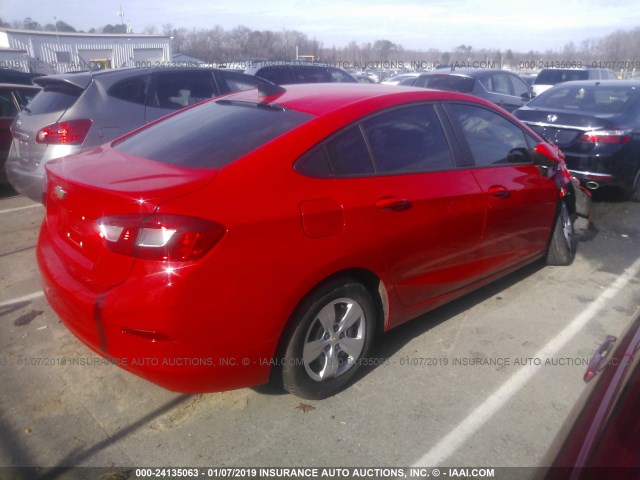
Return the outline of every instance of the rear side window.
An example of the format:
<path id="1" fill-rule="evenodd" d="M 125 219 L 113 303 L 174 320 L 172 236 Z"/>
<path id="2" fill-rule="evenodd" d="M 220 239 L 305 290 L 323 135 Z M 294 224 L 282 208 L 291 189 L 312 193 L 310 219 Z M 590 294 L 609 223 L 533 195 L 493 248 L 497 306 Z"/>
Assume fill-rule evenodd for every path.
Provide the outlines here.
<path id="1" fill-rule="evenodd" d="M 219 72 L 217 77 L 220 87 L 221 93 L 228 93 L 256 88 L 265 83 L 256 78 L 248 75 L 232 73 L 233 72 Z"/>
<path id="2" fill-rule="evenodd" d="M 29 109 L 32 114 L 42 114 L 58 112 L 62 112 L 72 106 L 84 91 L 83 89 L 74 85 L 63 83 L 50 83 L 45 85 L 43 90 L 35 96 L 29 104 Z"/>
<path id="3" fill-rule="evenodd" d="M 451 104 L 446 108 L 451 115 L 454 122 L 465 138 L 475 165 L 480 167 L 504 164 L 516 164 L 531 163 L 528 146 L 523 130 L 513 123 L 496 113 L 484 108 L 466 104 Z"/>
<path id="4" fill-rule="evenodd" d="M 168 118 L 150 126 L 114 145 L 116 149 L 129 154 L 165 163 L 191 168 L 220 168 L 234 161 L 313 118 L 311 114 L 251 103 L 232 102 L 221 100 L 216 102 L 209 102 Z"/>
<path id="5" fill-rule="evenodd" d="M 154 107 L 173 110 L 177 110 L 200 102 L 216 96 L 216 90 L 213 81 L 212 73 L 208 71 L 195 72 L 191 71 L 164 71 L 154 74 L 155 88 L 148 103 L 149 106 Z"/>
<path id="6" fill-rule="evenodd" d="M 259 70 L 255 75 L 279 85 L 294 83 L 291 79 L 289 69 L 285 68 L 281 66 L 275 66 L 271 67 L 266 67 Z"/>
<path id="7" fill-rule="evenodd" d="M 138 104 L 144 105 L 146 102 L 150 76 L 146 75 L 138 77 L 122 80 L 111 87 L 108 93 L 111 96 L 123 100 Z"/>
<path id="8" fill-rule="evenodd" d="M 398 109 L 377 116 L 363 123 L 365 133 L 370 145 L 378 172 L 393 173 L 430 171 L 454 168 L 453 160 L 448 142 L 441 124 L 433 105 L 422 105 Z"/>
<path id="9" fill-rule="evenodd" d="M 523 95 L 527 95 L 529 92 L 529 87 L 523 80 L 518 77 L 514 75 L 509 75 L 510 82 L 513 88 L 513 94 L 516 96 L 523 97 Z"/>
<path id="10" fill-rule="evenodd" d="M 332 140 L 326 143 L 326 149 L 333 172 L 337 175 L 348 175 L 369 174 L 375 172 L 368 149 L 359 126 L 355 126 L 340 134 Z"/>

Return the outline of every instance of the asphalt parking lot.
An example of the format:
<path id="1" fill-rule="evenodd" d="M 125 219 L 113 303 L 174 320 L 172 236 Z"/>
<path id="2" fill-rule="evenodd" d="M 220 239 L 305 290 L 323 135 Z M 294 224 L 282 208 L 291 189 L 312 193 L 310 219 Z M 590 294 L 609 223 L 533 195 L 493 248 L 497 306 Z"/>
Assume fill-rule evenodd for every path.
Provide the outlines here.
<path id="1" fill-rule="evenodd" d="M 640 206 L 604 192 L 594 198 L 592 227 L 580 238 L 576 260 L 571 267 L 545 267 L 539 262 L 438 310 L 385 334 L 374 348 L 372 366 L 365 369 L 353 386 L 328 400 L 311 402 L 265 388 L 247 389 L 203 395 L 183 395 L 166 391 L 100 360 L 65 329 L 42 296 L 35 259 L 35 246 L 44 208 L 6 190 L 0 193 L 0 384 L 0 465 L 10 467 L 42 467 L 43 474 L 55 467 L 94 466 L 101 467 L 238 466 L 243 467 L 288 466 L 354 467 L 361 466 L 448 466 L 517 467 L 536 466 L 583 388 L 582 375 L 592 354 L 608 334 L 621 335 L 640 303 Z"/>

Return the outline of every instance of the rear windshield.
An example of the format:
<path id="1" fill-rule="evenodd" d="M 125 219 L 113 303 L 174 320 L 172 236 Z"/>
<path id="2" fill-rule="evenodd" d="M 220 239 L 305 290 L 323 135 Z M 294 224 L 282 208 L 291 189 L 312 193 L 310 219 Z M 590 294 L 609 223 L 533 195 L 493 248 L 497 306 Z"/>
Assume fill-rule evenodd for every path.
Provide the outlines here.
<path id="1" fill-rule="evenodd" d="M 434 89 L 464 93 L 470 93 L 473 89 L 475 81 L 473 78 L 457 76 L 452 75 L 450 76 L 432 76 L 427 77 L 426 83 L 425 87 Z"/>
<path id="2" fill-rule="evenodd" d="M 75 103 L 84 90 L 76 86 L 62 83 L 49 83 L 29 103 L 29 111 L 33 114 L 42 114 L 58 112 L 63 112 Z"/>
<path id="3" fill-rule="evenodd" d="M 187 110 L 142 130 L 134 135 L 114 144 L 115 148 L 126 153 L 168 164 L 191 168 L 220 168 L 238 159 L 270 141 L 310 120 L 312 115 L 272 105 L 263 105 L 254 103 L 221 100 L 214 102 L 209 102 Z"/>
<path id="4" fill-rule="evenodd" d="M 589 70 L 573 70 L 551 69 L 540 71 L 533 84 L 550 85 L 554 85 L 558 83 L 570 81 L 585 80 L 589 79 Z"/>
<path id="5" fill-rule="evenodd" d="M 560 108 L 570 110 L 576 110 L 607 114 L 617 114 L 623 112 L 638 100 L 640 90 L 635 86 L 571 85 L 559 85 L 533 99 L 527 106 L 545 108 Z"/>

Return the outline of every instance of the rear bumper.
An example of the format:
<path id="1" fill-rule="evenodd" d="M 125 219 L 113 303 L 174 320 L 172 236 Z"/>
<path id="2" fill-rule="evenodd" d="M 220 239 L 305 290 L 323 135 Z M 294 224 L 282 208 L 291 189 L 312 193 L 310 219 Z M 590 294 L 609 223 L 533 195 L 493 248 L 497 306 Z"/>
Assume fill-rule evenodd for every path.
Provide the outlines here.
<path id="1" fill-rule="evenodd" d="M 34 170 L 28 170 L 22 167 L 19 162 L 14 159 L 8 159 L 6 165 L 6 176 L 8 181 L 17 192 L 34 201 L 42 203 L 43 196 L 44 166 L 39 166 Z"/>
<path id="2" fill-rule="evenodd" d="M 155 295 L 158 290 L 166 289 L 166 277 L 150 276 L 143 286 L 141 281 L 125 282 L 106 290 L 100 290 L 76 278 L 68 270 L 49 237 L 46 226 L 42 227 L 38 243 L 37 258 L 46 298 L 67 328 L 92 350 L 122 368 L 172 391 L 191 393 L 222 391 L 267 383 L 269 376 L 273 345 L 252 340 L 245 332 L 237 332 L 223 311 L 217 312 L 218 318 L 204 318 L 199 308 L 202 298 L 184 298 L 184 288 L 179 294 Z M 148 301 L 140 302 L 140 295 L 148 296 Z M 216 301 L 210 297 L 205 300 L 208 305 Z M 245 342 L 239 342 L 237 338 L 244 338 Z"/>
<path id="3" fill-rule="evenodd" d="M 640 159 L 633 159 L 627 156 L 617 155 L 579 155 L 565 152 L 565 160 L 568 168 L 572 175 L 579 179 L 582 184 L 593 190 L 602 186 L 608 186 L 619 187 L 629 191 L 632 188 L 633 182 L 638 171 Z"/>

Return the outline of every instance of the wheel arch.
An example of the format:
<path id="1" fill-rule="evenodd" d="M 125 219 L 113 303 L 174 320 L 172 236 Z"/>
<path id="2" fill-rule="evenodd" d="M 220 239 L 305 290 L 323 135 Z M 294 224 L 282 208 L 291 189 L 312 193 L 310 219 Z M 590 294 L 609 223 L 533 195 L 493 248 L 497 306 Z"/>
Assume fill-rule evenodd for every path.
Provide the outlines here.
<path id="1" fill-rule="evenodd" d="M 375 320 L 376 330 L 376 336 L 384 332 L 388 324 L 390 314 L 389 301 L 390 293 L 387 286 L 380 277 L 370 270 L 365 268 L 348 268 L 336 272 L 324 278 L 318 282 L 302 296 L 296 305 L 290 313 L 284 326 L 282 329 L 278 340 L 274 358 L 281 359 L 287 346 L 287 341 L 292 332 L 295 327 L 295 320 L 302 309 L 306 307 L 306 302 L 318 291 L 330 284 L 338 284 L 342 281 L 354 281 L 362 284 L 369 292 L 373 298 L 377 315 Z M 278 382 L 278 368 L 271 368 L 270 378 L 272 382 Z M 279 366 L 279 361 L 275 363 Z"/>

